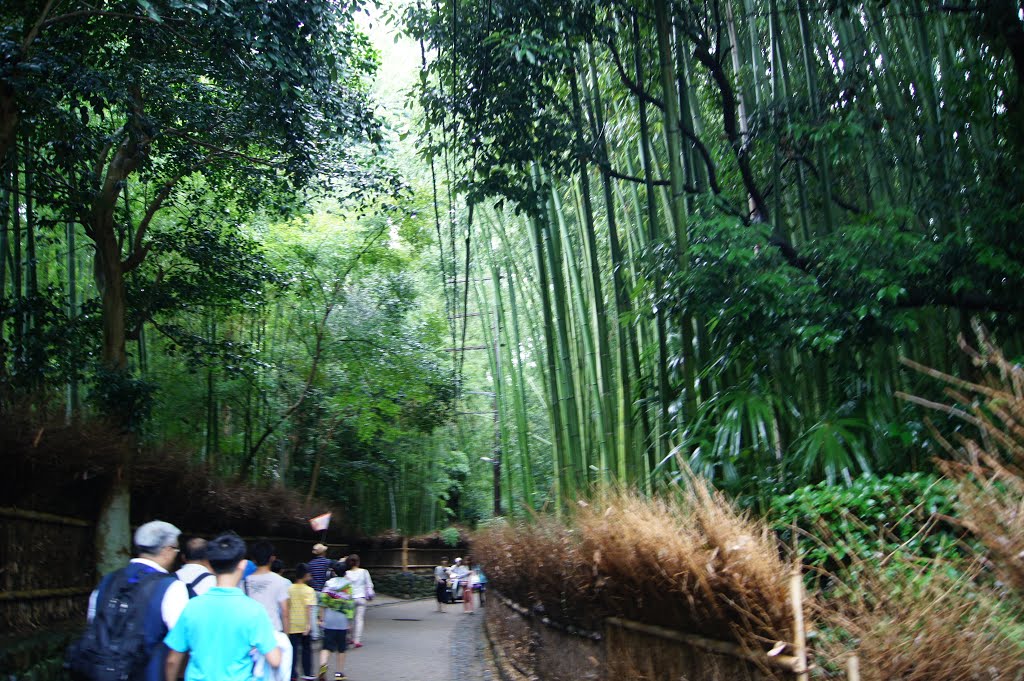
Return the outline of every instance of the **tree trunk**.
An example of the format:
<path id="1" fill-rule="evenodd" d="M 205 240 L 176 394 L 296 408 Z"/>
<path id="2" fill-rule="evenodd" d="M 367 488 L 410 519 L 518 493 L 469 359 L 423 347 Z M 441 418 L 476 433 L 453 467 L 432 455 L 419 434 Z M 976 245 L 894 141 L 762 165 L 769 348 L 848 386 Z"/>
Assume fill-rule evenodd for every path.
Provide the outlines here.
<path id="1" fill-rule="evenodd" d="M 9 150 L 14 146 L 19 119 L 19 109 L 14 88 L 8 82 L 0 82 L 0 159 L 6 158 Z"/>
<path id="2" fill-rule="evenodd" d="M 109 492 L 100 511 L 96 529 L 96 566 L 98 575 L 104 575 L 124 565 L 130 557 L 130 483 L 127 466 L 120 469 L 112 482 Z"/>
<path id="3" fill-rule="evenodd" d="M 124 279 L 125 269 L 121 259 L 121 244 L 116 236 L 115 209 L 121 185 L 143 160 L 148 139 L 139 139 L 123 141 L 108 166 L 106 174 L 94 200 L 88 232 L 95 244 L 94 274 L 101 293 L 101 319 L 103 330 L 101 361 L 107 371 L 124 376 L 128 373 L 126 346 L 126 299 Z M 97 523 L 97 566 L 100 572 L 123 563 L 130 547 L 130 481 L 131 451 L 126 446 L 121 464 L 120 473 L 114 481 Z M 122 427 L 128 428 L 133 405 L 108 405 L 107 417 Z"/>

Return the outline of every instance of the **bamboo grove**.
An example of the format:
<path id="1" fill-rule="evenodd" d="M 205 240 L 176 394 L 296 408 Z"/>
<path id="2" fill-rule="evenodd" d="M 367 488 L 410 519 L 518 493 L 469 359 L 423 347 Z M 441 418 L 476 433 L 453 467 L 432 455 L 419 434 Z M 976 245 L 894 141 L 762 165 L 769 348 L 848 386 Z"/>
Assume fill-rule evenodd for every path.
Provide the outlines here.
<path id="1" fill-rule="evenodd" d="M 421 45 L 422 154 L 431 164 L 441 262 L 454 343 L 483 338 L 500 429 L 494 447 L 496 512 L 570 503 L 599 483 L 620 482 L 651 490 L 689 466 L 755 505 L 810 481 L 929 467 L 925 438 L 892 393 L 920 387 L 898 367 L 901 355 L 956 372 L 955 338 L 977 317 L 1014 353 L 1020 346 L 1021 225 L 1024 191 L 1017 175 L 1021 154 L 1024 16 L 1017 2 L 742 0 L 603 2 L 573 1 L 421 0 L 401 13 L 407 30 Z"/>

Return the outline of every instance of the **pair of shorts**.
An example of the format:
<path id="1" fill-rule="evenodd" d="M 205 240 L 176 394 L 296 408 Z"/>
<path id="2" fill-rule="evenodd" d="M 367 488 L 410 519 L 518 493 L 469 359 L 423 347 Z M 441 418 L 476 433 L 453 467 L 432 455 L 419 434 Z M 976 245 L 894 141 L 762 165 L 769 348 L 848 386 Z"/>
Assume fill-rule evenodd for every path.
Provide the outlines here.
<path id="1" fill-rule="evenodd" d="M 323 629 L 323 649 L 333 652 L 343 653 L 347 651 L 348 644 L 347 641 L 348 630 L 344 629 L 340 630 L 336 629 Z"/>

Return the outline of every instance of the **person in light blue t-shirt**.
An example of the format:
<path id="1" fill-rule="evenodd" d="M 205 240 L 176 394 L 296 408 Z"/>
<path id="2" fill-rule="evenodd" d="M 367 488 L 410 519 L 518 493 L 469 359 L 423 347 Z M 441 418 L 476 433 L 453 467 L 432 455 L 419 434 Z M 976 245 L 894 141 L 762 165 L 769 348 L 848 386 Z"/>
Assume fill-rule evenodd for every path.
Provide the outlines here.
<path id="1" fill-rule="evenodd" d="M 211 588 L 204 594 L 190 600 L 175 625 L 165 637 L 164 642 L 170 650 L 166 663 L 165 679 L 175 681 L 186 653 L 190 655 L 185 674 L 185 681 L 250 681 L 263 677 L 263 661 L 275 668 L 281 664 L 281 652 L 277 645 L 274 629 L 264 608 L 256 601 L 246 596 L 238 586 L 244 572 L 246 544 L 235 533 L 226 533 L 208 543 L 208 559 L 217 579 L 217 586 Z"/>

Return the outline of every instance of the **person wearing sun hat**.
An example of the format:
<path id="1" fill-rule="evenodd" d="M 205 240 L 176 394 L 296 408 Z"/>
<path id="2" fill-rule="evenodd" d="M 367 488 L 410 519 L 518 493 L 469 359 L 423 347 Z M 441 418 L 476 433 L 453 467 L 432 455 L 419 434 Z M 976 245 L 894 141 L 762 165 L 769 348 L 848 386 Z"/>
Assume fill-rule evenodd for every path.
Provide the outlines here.
<path id="1" fill-rule="evenodd" d="M 323 590 L 332 561 L 325 556 L 329 548 L 322 543 L 317 543 L 312 548 L 313 558 L 305 564 L 311 575 L 309 584 L 317 594 Z M 311 639 L 320 640 L 322 635 L 318 624 L 319 604 L 313 605 Z"/>

